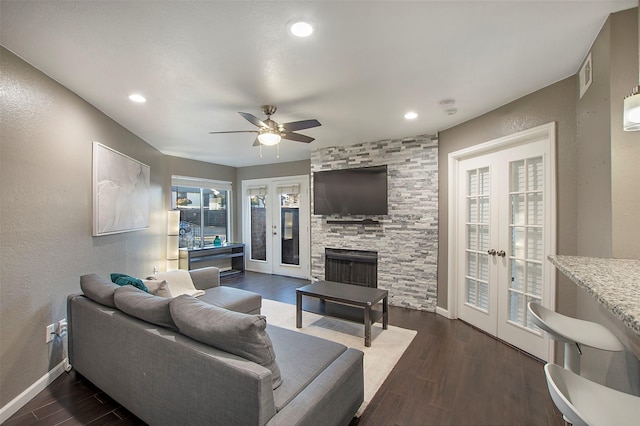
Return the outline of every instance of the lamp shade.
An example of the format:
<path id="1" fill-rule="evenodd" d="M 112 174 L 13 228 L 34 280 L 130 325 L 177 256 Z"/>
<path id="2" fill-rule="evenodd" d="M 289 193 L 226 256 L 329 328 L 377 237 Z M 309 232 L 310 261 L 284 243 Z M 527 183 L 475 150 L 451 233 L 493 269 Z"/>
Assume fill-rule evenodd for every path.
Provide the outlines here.
<path id="1" fill-rule="evenodd" d="M 275 145 L 279 143 L 281 139 L 281 137 L 279 134 L 270 132 L 259 133 L 258 138 L 259 142 L 264 145 L 269 145 L 267 146 Z"/>
<path id="2" fill-rule="evenodd" d="M 630 95 L 624 99 L 623 128 L 626 131 L 640 131 L 640 86 L 635 87 Z"/>
<path id="3" fill-rule="evenodd" d="M 179 237 L 177 236 L 168 236 L 167 239 L 167 255 L 166 253 L 167 260 L 177 260 L 179 257 Z"/>
<path id="4" fill-rule="evenodd" d="M 179 231 L 180 211 L 178 210 L 171 210 L 168 211 L 167 234 L 171 236 L 179 235 Z"/>

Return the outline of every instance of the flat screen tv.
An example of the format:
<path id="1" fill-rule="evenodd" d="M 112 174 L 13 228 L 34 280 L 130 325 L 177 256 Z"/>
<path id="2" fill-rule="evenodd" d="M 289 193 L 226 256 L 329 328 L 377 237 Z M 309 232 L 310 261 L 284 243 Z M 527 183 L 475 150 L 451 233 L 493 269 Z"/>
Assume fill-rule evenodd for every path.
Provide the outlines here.
<path id="1" fill-rule="evenodd" d="M 314 199 L 314 215 L 340 215 L 344 216 L 359 215 L 384 215 L 388 214 L 387 195 L 387 165 L 381 166 L 345 169 L 315 172 L 313 185 Z"/>

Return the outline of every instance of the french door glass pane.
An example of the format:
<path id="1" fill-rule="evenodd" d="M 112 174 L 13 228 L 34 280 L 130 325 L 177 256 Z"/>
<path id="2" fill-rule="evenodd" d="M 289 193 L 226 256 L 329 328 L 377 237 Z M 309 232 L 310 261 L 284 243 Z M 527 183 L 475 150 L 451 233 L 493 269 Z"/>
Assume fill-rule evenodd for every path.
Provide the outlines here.
<path id="1" fill-rule="evenodd" d="M 474 252 L 467 252 L 467 276 L 475 278 L 477 278 L 477 254 Z"/>
<path id="2" fill-rule="evenodd" d="M 479 215 L 478 222 L 484 224 L 488 223 L 489 219 L 489 215 L 490 201 L 488 196 L 484 196 L 479 198 Z"/>
<path id="3" fill-rule="evenodd" d="M 488 283 L 484 282 L 478 281 L 478 299 L 477 306 L 482 309 L 486 311 L 489 307 L 489 292 Z"/>
<path id="4" fill-rule="evenodd" d="M 466 200 L 467 223 L 466 227 L 467 233 L 466 246 L 466 303 L 482 310 L 489 310 L 489 257 L 487 253 L 489 246 L 490 200 L 490 169 L 486 167 L 467 171 L 467 180 L 468 186 Z"/>
<path id="5" fill-rule="evenodd" d="M 511 208 L 512 212 L 511 217 L 511 224 L 518 225 L 524 225 L 525 221 L 525 198 L 524 194 L 512 194 L 511 197 Z"/>
<path id="6" fill-rule="evenodd" d="M 543 216 L 544 212 L 543 207 L 543 200 L 542 193 L 531 193 L 527 194 L 528 203 L 527 210 L 527 224 L 530 225 L 538 225 L 538 226 L 543 224 Z"/>
<path id="7" fill-rule="evenodd" d="M 525 187 L 525 163 L 523 159 L 519 161 L 513 162 L 511 164 L 511 179 L 510 192 L 520 192 L 524 191 Z"/>
<path id="8" fill-rule="evenodd" d="M 478 209 L 477 198 L 473 197 L 475 198 L 472 198 L 468 199 L 468 222 L 473 223 L 477 223 L 478 221 Z"/>
<path id="9" fill-rule="evenodd" d="M 467 225 L 467 246 L 469 249 L 476 250 L 478 246 L 478 232 L 477 230 L 478 226 L 476 225 L 470 224 L 472 225 Z"/>
<path id="10" fill-rule="evenodd" d="M 511 277 L 510 288 L 515 290 L 524 291 L 525 285 L 525 281 L 524 262 L 520 260 L 511 259 Z"/>
<path id="11" fill-rule="evenodd" d="M 474 196 L 478 194 L 478 175 L 476 170 L 473 170 L 468 172 L 468 188 L 467 195 L 472 196 Z"/>
<path id="12" fill-rule="evenodd" d="M 543 284 L 543 269 L 542 265 L 544 249 L 543 231 L 544 221 L 544 183 L 543 156 L 510 162 L 510 165 L 511 222 L 510 253 L 511 260 L 509 264 L 511 281 L 509 288 L 509 321 L 534 330 L 539 331 L 533 324 L 526 308 L 526 301 L 541 301 Z"/>
<path id="13" fill-rule="evenodd" d="M 509 319 L 513 322 L 520 325 L 524 325 L 525 317 L 524 295 L 518 292 L 510 291 L 510 305 L 509 309 L 510 315 Z"/>
<path id="14" fill-rule="evenodd" d="M 251 251 L 250 255 L 252 260 L 266 261 L 266 215 L 265 196 L 252 195 L 250 196 L 251 216 L 250 226 L 251 230 Z"/>
<path id="15" fill-rule="evenodd" d="M 541 190 L 543 185 L 544 172 L 543 167 L 543 161 L 542 157 L 537 157 L 535 158 L 527 159 L 527 190 L 534 191 Z"/>
<path id="16" fill-rule="evenodd" d="M 527 262 L 527 292 L 531 295 L 541 298 L 542 296 L 542 288 L 543 284 L 542 279 L 542 264 L 533 262 Z"/>
<path id="17" fill-rule="evenodd" d="M 479 195 L 489 195 L 490 193 L 490 176 L 489 169 L 490 168 L 487 167 L 483 168 L 478 170 L 478 171 L 480 183 L 480 188 L 478 192 Z"/>
<path id="18" fill-rule="evenodd" d="M 511 243 L 511 256 L 517 258 L 525 258 L 525 228 L 513 226 L 511 229 L 512 234 Z"/>
<path id="19" fill-rule="evenodd" d="M 479 253 L 478 256 L 478 277 L 479 279 L 484 281 L 488 281 L 489 277 L 489 273 L 488 271 L 489 265 L 488 258 L 489 258 L 488 254 Z"/>
<path id="20" fill-rule="evenodd" d="M 466 299 L 467 303 L 472 305 L 476 305 L 477 301 L 477 296 L 476 281 L 472 279 L 468 278 L 466 280 Z"/>
<path id="21" fill-rule="evenodd" d="M 527 259 L 542 261 L 543 253 L 543 249 L 542 228 L 527 228 L 527 233 L 526 237 L 527 243 Z"/>
<path id="22" fill-rule="evenodd" d="M 299 194 L 280 194 L 280 212 L 281 246 L 281 263 L 291 265 L 300 265 L 299 212 Z"/>
<path id="23" fill-rule="evenodd" d="M 478 225 L 479 233 L 479 251 L 484 252 L 486 253 L 489 249 L 489 226 L 487 225 Z"/>

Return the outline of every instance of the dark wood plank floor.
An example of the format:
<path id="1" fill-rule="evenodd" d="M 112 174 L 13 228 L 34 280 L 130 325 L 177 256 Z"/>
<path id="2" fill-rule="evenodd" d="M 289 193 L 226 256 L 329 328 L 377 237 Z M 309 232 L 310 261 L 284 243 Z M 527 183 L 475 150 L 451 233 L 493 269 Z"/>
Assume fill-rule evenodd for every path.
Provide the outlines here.
<path id="1" fill-rule="evenodd" d="M 418 334 L 360 418 L 353 421 L 351 426 L 387 425 L 563 425 L 560 413 L 556 410 L 549 396 L 540 362 L 460 321 L 452 321 L 435 314 L 390 306 L 389 320 L 391 325 L 417 330 Z M 62 375 L 7 421 L 4 425 L 142 425 L 141 421 L 74 371 Z M 247 272 L 243 275 L 224 277 L 222 284 L 258 292 L 265 298 L 295 304 L 295 288 L 308 283 L 302 280 Z"/>

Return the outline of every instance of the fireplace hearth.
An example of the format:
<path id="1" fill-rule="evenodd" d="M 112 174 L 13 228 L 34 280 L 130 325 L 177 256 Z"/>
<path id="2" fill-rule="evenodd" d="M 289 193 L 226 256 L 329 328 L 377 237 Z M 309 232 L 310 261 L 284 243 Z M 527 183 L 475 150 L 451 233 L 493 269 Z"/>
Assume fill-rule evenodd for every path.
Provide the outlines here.
<path id="1" fill-rule="evenodd" d="M 378 251 L 372 251 L 332 248 L 325 248 L 325 280 L 369 287 L 377 288 L 377 271 Z"/>

